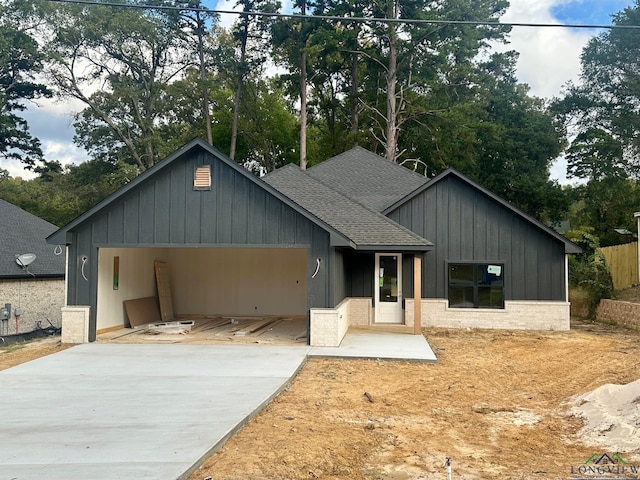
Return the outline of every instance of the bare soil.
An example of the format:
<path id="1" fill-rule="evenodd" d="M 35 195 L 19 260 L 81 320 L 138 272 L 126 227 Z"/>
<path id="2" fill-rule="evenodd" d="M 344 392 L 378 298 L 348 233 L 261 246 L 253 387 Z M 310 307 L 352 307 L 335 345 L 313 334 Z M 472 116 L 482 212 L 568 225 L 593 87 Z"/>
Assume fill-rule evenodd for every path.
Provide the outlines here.
<path id="1" fill-rule="evenodd" d="M 568 414 L 572 397 L 592 390 L 606 383 L 625 384 L 640 378 L 640 363 L 637 351 L 638 335 L 634 332 L 591 324 L 575 325 L 570 332 L 540 332 L 425 329 L 424 333 L 440 360 L 435 365 L 400 362 L 328 359 L 311 359 L 285 391 L 214 454 L 189 479 L 368 479 L 373 480 L 446 479 L 445 459 L 450 456 L 454 479 L 569 479 L 571 470 L 597 452 L 606 452 L 606 446 L 585 445 L 577 435 L 584 421 Z M 638 450 L 622 455 L 627 462 L 640 460 L 640 444 Z"/>
<path id="2" fill-rule="evenodd" d="M 606 445 L 586 445 L 578 435 L 584 421 L 568 414 L 573 397 L 608 383 L 625 384 L 640 378 L 640 359 L 637 352 L 638 334 L 629 330 L 589 323 L 574 324 L 570 332 L 542 332 L 424 329 L 424 333 L 439 359 L 438 365 L 369 360 L 311 359 L 287 389 L 215 453 L 191 476 L 189 480 L 300 479 L 362 479 L 373 480 L 446 479 L 445 458 L 450 456 L 454 479 L 568 479 L 574 468 L 597 452 L 607 452 Z M 67 348 L 54 338 L 0 349 L 0 370 Z M 622 456 L 627 462 L 640 462 L 640 448 Z"/>
<path id="3" fill-rule="evenodd" d="M 6 347 L 0 347 L 0 371 L 35 359 L 44 356 L 61 351 L 72 346 L 67 344 L 61 344 L 59 335 L 25 343 L 16 344 Z"/>
<path id="4" fill-rule="evenodd" d="M 640 287 L 633 287 L 628 289 L 620 290 L 615 292 L 615 299 L 635 303 L 640 303 Z"/>

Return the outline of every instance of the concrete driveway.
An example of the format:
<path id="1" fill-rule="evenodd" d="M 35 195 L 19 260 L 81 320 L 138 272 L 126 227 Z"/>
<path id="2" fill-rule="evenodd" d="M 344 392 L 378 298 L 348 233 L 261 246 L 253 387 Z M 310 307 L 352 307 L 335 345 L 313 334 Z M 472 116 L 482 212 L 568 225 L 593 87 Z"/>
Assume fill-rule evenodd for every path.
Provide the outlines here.
<path id="1" fill-rule="evenodd" d="M 0 404 L 2 408 L 0 427 L 0 479 L 34 480 L 171 479 L 186 478 L 195 464 L 224 441 L 252 415 L 280 391 L 303 364 L 310 347 L 178 345 L 131 345 L 93 343 L 82 345 L 0 372 Z"/>
<path id="2" fill-rule="evenodd" d="M 0 480 L 170 480 L 187 478 L 196 466 L 284 388 L 301 367 L 308 356 L 388 359 L 433 362 L 437 359 L 422 335 L 355 335 L 347 334 L 340 347 L 241 345 L 145 344 L 94 343 L 79 345 L 55 354 L 0 372 Z"/>

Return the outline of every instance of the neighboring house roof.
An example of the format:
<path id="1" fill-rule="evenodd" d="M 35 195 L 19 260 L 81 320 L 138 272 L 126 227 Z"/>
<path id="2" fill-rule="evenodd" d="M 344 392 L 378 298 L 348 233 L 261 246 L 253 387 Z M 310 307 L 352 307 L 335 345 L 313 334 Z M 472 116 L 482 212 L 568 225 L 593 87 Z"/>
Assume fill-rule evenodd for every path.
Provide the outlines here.
<path id="1" fill-rule="evenodd" d="M 428 182 L 427 178 L 387 160 L 361 147 L 355 147 L 350 150 L 329 159 L 307 170 L 308 175 L 322 182 L 337 191 L 360 203 L 371 210 L 380 212 Z"/>
<path id="2" fill-rule="evenodd" d="M 382 213 L 386 215 L 390 213 L 413 198 L 419 195 L 423 192 L 449 176 L 453 176 L 457 178 L 486 195 L 494 201 L 511 211 L 512 213 L 530 223 L 549 235 L 564 243 L 565 247 L 565 254 L 581 253 L 582 249 L 565 237 L 534 218 L 526 214 L 516 207 L 459 172 L 453 168 L 449 168 L 438 175 L 425 184 L 386 208 Z"/>
<path id="3" fill-rule="evenodd" d="M 32 278 L 34 274 L 37 277 L 64 277 L 65 271 L 65 261 L 64 248 L 60 248 L 58 254 L 54 253 L 55 247 L 46 243 L 46 237 L 57 230 L 56 226 L 4 200 L 0 200 L 0 223 L 2 227 L 0 231 L 0 278 Z M 36 255 L 35 259 L 28 267 L 28 271 L 16 264 L 16 257 L 27 253 L 32 253 Z"/>
<path id="4" fill-rule="evenodd" d="M 290 164 L 275 171 L 264 177 L 264 181 L 283 193 L 296 203 L 336 229 L 351 241 L 355 249 L 398 250 L 409 250 L 426 251 L 433 248 L 432 243 L 428 241 L 384 216 L 371 210 L 315 179 L 295 165 Z"/>

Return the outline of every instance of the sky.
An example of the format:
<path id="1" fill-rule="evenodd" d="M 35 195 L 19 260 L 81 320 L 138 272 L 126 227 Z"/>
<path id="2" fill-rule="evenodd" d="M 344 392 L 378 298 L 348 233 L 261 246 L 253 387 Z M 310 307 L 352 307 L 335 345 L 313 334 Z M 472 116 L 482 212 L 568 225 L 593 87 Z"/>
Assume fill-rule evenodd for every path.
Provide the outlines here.
<path id="1" fill-rule="evenodd" d="M 569 81 L 577 81 L 580 69 L 580 54 L 589 39 L 602 31 L 592 29 L 515 27 L 510 34 L 510 44 L 499 49 L 512 49 L 520 53 L 517 69 L 518 80 L 531 86 L 531 94 L 550 99 L 561 94 L 563 86 Z M 509 9 L 502 18 L 502 22 L 531 23 L 609 25 L 612 21 L 610 15 L 634 4 L 634 0 L 511 0 Z M 81 162 L 87 159 L 86 152 L 73 144 L 73 114 L 84 107 L 80 102 L 42 99 L 30 104 L 22 116 L 28 121 L 32 135 L 40 139 L 47 160 L 57 160 L 64 164 Z M 24 170 L 19 162 L 1 159 L 0 167 L 9 171 L 10 175 L 31 178 L 33 174 Z M 567 164 L 561 159 L 555 162 L 551 170 L 551 177 L 563 183 L 569 183 L 565 176 Z M 210 8 L 221 10 L 234 10 L 235 0 L 217 0 L 211 0 L 212 4 L 205 2 Z M 230 26 L 237 17 L 233 15 L 223 15 L 220 22 L 224 26 Z M 286 10 L 290 0 L 283 1 Z"/>

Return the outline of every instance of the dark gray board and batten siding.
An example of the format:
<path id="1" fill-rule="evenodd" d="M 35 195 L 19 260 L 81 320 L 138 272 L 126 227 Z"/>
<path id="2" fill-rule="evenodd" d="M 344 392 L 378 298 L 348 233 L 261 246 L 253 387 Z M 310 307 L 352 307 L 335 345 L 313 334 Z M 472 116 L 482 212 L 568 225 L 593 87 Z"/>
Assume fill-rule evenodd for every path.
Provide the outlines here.
<path id="1" fill-rule="evenodd" d="M 69 230 L 71 234 L 68 305 L 91 305 L 90 339 L 95 339 L 95 314 L 97 303 L 97 283 L 98 249 L 102 247 L 125 248 L 156 247 L 173 247 L 306 248 L 308 252 L 308 277 L 307 308 L 329 306 L 330 278 L 328 268 L 331 264 L 330 234 L 261 186 L 261 182 L 252 180 L 205 150 L 195 148 L 188 151 L 165 168 L 145 178 L 125 193 L 111 200 L 105 200 L 106 205 Z M 211 164 L 212 190 L 193 190 L 193 179 L 195 167 Z M 317 257 L 325 261 L 315 278 L 310 279 L 315 270 Z M 83 271 L 89 282 L 82 277 L 84 256 L 88 257 Z"/>
<path id="2" fill-rule="evenodd" d="M 566 301 L 565 280 L 565 245 L 553 237 L 455 176 L 451 175 L 439 181 L 386 215 L 398 223 L 435 243 L 435 250 L 423 256 L 423 298 L 447 298 L 447 266 L 449 262 L 504 262 L 505 274 L 505 300 L 516 300 Z M 405 285 L 405 295 L 410 293 Z"/>

